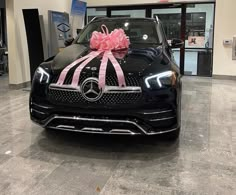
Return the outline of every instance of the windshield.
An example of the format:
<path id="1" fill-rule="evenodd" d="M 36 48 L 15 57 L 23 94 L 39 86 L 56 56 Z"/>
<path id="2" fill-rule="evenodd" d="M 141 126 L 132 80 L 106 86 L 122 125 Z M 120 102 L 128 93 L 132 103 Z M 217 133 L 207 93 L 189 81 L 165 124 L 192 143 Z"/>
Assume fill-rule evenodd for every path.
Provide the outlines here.
<path id="1" fill-rule="evenodd" d="M 101 24 L 105 24 L 109 30 L 109 32 L 113 31 L 114 29 L 121 28 L 125 31 L 126 35 L 129 37 L 131 44 L 160 44 L 155 23 L 151 21 L 127 20 L 123 20 L 113 19 L 115 20 L 102 21 L 94 22 L 88 25 L 84 31 L 83 31 L 78 40 L 77 43 L 89 43 L 92 33 L 95 31 L 101 32 Z"/>

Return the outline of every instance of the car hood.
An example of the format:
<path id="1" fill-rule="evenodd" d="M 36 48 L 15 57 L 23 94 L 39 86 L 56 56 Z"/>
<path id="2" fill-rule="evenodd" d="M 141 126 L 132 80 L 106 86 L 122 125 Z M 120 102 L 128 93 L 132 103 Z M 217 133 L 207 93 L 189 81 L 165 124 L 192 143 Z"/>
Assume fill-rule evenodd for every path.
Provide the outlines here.
<path id="1" fill-rule="evenodd" d="M 113 52 L 113 53 L 125 74 L 135 74 L 144 75 L 157 72 L 156 73 L 164 71 L 170 68 L 170 60 L 165 53 L 162 46 L 150 44 L 143 45 L 139 44 L 140 45 L 131 45 L 127 51 Z M 55 57 L 52 64 L 52 70 L 55 72 L 59 72 L 63 70 L 67 66 L 73 62 L 81 57 L 86 55 L 90 53 L 91 51 L 88 46 L 80 44 L 74 44 L 66 48 Z M 93 59 L 83 70 L 83 72 L 90 71 L 98 71 L 101 64 L 102 54 L 100 56 Z M 107 73 L 114 72 L 114 69 L 111 62 L 108 60 Z"/>

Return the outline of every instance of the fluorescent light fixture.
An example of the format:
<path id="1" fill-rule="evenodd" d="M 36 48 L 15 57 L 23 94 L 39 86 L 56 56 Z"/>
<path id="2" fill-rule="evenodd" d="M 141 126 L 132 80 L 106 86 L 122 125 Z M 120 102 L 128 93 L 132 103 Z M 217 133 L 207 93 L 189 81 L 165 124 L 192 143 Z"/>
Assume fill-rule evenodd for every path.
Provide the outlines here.
<path id="1" fill-rule="evenodd" d="M 39 80 L 41 84 L 45 75 L 47 79 L 46 78 L 46 83 L 50 82 L 49 81 L 49 79 L 50 75 L 43 69 L 44 68 L 38 67 L 37 71 L 36 69 L 37 74 L 40 74 L 40 79 Z"/>
<path id="2" fill-rule="evenodd" d="M 157 74 L 156 74 L 152 76 L 150 76 L 145 79 L 145 83 L 148 89 L 149 88 L 151 87 L 149 83 L 149 80 L 156 78 L 157 84 L 160 86 L 158 87 L 162 87 L 162 84 L 160 80 L 161 78 L 170 77 L 174 74 L 173 73 L 172 71 L 168 71 L 164 72 L 161 73 Z"/>

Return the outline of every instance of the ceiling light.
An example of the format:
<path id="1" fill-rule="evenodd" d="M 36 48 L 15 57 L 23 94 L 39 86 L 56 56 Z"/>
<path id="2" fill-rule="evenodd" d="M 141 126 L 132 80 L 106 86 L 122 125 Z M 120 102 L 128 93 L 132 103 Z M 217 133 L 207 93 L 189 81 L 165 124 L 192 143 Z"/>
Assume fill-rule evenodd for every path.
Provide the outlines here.
<path id="1" fill-rule="evenodd" d="M 148 39 L 148 35 L 144 34 L 143 36 L 143 40 L 147 40 Z"/>
<path id="2" fill-rule="evenodd" d="M 130 26 L 129 25 L 129 23 L 127 22 L 123 25 L 126 27 Z"/>

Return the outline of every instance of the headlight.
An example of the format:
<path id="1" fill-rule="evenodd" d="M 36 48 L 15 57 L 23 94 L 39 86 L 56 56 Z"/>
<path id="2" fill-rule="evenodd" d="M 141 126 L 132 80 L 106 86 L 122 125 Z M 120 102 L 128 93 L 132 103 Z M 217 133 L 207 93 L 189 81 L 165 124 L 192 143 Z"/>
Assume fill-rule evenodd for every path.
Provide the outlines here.
<path id="1" fill-rule="evenodd" d="M 44 83 L 49 83 L 50 76 L 49 73 L 46 72 L 42 67 L 38 67 L 36 71 L 35 70 L 34 80 L 38 80 L 39 82 L 43 84 Z"/>
<path id="2" fill-rule="evenodd" d="M 155 89 L 156 88 L 161 88 L 165 86 L 171 86 L 175 85 L 176 81 L 176 73 L 172 71 L 168 71 L 164 72 L 161 73 L 157 74 L 156 74 L 152 76 L 147 77 L 145 80 L 146 87 L 149 88 Z"/>

